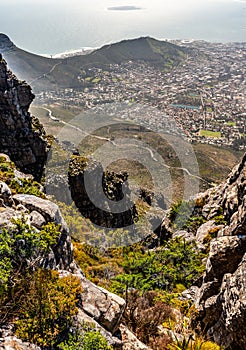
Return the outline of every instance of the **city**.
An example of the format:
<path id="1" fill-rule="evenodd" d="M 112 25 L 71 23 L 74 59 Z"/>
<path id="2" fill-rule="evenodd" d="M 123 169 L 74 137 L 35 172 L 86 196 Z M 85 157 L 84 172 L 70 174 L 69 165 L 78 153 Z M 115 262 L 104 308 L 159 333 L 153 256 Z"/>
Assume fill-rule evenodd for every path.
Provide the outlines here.
<path id="1" fill-rule="evenodd" d="M 39 93 L 36 97 L 38 104 L 59 104 L 65 108 L 75 105 L 87 110 L 99 106 L 121 102 L 126 103 L 129 108 L 128 112 L 120 113 L 119 118 L 140 122 L 146 126 L 161 132 L 167 130 L 169 121 L 173 119 L 189 141 L 228 146 L 234 146 L 238 149 L 246 149 L 246 96 L 245 92 L 246 72 L 245 60 L 246 56 L 246 43 L 230 43 L 226 44 L 210 43 L 203 41 L 185 41 L 173 40 L 172 43 L 192 49 L 193 54 L 185 56 L 185 61 L 171 70 L 167 71 L 143 61 L 130 61 L 119 64 L 111 64 L 104 68 L 93 67 L 83 68 L 77 78 L 81 83 L 83 89 L 66 89 Z M 139 104 L 153 108 L 145 108 L 146 113 L 139 113 Z"/>

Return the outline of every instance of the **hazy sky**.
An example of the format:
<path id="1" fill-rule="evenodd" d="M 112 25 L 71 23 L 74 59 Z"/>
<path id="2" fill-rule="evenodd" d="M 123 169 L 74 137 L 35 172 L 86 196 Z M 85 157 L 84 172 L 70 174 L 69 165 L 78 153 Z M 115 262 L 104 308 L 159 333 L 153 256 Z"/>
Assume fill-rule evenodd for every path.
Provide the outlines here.
<path id="1" fill-rule="evenodd" d="M 158 38 L 191 38 L 218 41 L 246 41 L 246 0 L 240 0 L 106 0 L 0 0 L 0 31 L 10 36 L 17 45 L 28 50 L 39 53 L 55 53 L 87 46 L 100 46 L 106 43 L 132 37 L 147 35 L 154 36 Z M 109 11 L 107 7 L 124 6 L 128 5 L 135 6 L 142 9 L 134 11 Z"/>

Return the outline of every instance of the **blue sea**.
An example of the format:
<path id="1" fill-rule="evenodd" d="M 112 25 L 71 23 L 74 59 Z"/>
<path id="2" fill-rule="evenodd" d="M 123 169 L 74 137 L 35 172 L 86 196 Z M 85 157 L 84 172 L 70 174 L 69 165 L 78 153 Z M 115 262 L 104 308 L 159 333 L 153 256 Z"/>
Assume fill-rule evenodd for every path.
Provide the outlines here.
<path id="1" fill-rule="evenodd" d="M 161 39 L 201 39 L 216 42 L 246 41 L 246 0 L 109 0 L 0 0 L 0 32 L 7 34 L 17 46 L 38 54 L 54 54 L 86 47 L 99 47 L 105 44 L 128 38 L 133 38 L 143 36 L 150 36 Z"/>

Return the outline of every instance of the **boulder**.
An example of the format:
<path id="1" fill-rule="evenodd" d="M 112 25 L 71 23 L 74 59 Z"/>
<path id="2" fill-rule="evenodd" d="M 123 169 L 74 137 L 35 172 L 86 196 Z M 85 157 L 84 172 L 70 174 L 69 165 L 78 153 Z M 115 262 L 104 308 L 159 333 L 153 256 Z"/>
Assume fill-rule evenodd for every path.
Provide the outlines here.
<path id="1" fill-rule="evenodd" d="M 81 309 L 80 308 L 78 314 L 76 317 L 76 323 L 78 326 L 78 328 L 80 328 L 82 324 L 82 328 L 84 323 L 89 324 L 92 326 L 95 331 L 99 331 L 101 334 L 114 349 L 122 349 L 122 345 L 123 345 L 122 341 L 118 338 L 114 336 L 91 317 L 87 314 Z M 82 330 L 83 332 L 83 327 Z"/>
<path id="2" fill-rule="evenodd" d="M 61 228 L 62 232 L 67 233 L 68 233 L 68 228 L 66 223 L 63 218 L 59 208 L 58 205 L 57 205 L 49 200 L 40 198 L 32 195 L 24 194 L 18 194 L 13 196 L 14 201 L 19 204 L 21 204 L 26 207 L 30 212 L 35 211 L 39 213 L 45 218 L 46 222 L 53 222 L 56 224 L 61 226 Z"/>
<path id="3" fill-rule="evenodd" d="M 188 242 L 192 242 L 196 240 L 196 238 L 192 232 L 188 232 L 184 230 L 178 230 L 180 231 L 175 231 L 173 235 L 172 234 L 172 238 L 174 238 L 178 237 L 183 239 Z"/>
<path id="4" fill-rule="evenodd" d="M 115 333 L 118 328 L 121 319 L 125 308 L 125 301 L 120 297 L 108 291 L 103 288 L 97 286 L 88 280 L 83 276 L 82 272 L 79 268 L 73 273 L 81 280 L 82 292 L 81 298 L 82 300 L 82 309 L 86 314 L 92 318 L 104 328 L 111 333 Z M 61 276 L 67 275 L 70 272 L 64 271 L 60 271 Z"/>
<path id="5" fill-rule="evenodd" d="M 0 337 L 0 350 L 41 350 L 41 348 L 33 344 L 26 342 L 24 342 L 20 339 L 14 336 L 9 336 L 2 339 Z"/>
<path id="6" fill-rule="evenodd" d="M 204 243 L 204 239 L 209 237 L 210 236 L 211 238 L 219 232 L 219 230 L 223 228 L 223 226 L 221 225 L 216 225 L 214 220 L 210 220 L 206 222 L 199 227 L 196 234 L 196 240 L 199 244 L 203 244 Z"/>

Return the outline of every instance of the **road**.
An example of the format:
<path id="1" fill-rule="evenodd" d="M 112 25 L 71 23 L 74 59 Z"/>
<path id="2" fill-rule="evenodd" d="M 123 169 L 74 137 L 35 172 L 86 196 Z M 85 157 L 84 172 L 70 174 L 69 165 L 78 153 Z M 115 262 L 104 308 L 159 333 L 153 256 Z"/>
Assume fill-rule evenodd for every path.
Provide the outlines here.
<path id="1" fill-rule="evenodd" d="M 112 140 L 109 138 L 104 137 L 92 134 L 87 132 L 88 131 L 83 130 L 78 127 L 71 124 L 60 119 L 59 119 L 52 115 L 52 111 L 49 109 L 45 107 L 40 107 L 42 108 L 48 112 L 48 116 L 51 120 L 59 122 L 86 135 L 100 140 L 109 142 L 115 146 L 120 147 L 121 145 L 116 143 L 115 140 Z M 166 164 L 162 165 L 169 169 L 181 170 L 191 177 L 196 178 L 201 181 L 208 183 L 210 183 L 209 182 L 197 175 L 192 174 L 187 168 L 170 166 Z M 150 148 L 142 146 L 135 144 L 128 144 L 128 146 L 132 146 L 134 147 L 141 148 L 148 151 L 149 152 L 152 159 L 156 162 L 158 162 L 158 160 L 154 157 L 154 153 L 153 152 Z"/>
<path id="2" fill-rule="evenodd" d="M 61 62 L 57 62 L 59 63 L 54 64 L 51 69 L 47 72 L 42 74 L 33 80 L 29 83 L 31 85 L 38 80 L 42 79 L 43 78 L 47 75 L 53 72 L 56 67 L 61 64 L 63 63 Z"/>

